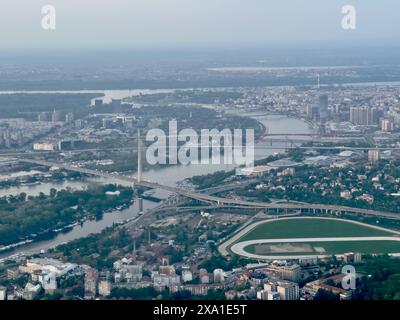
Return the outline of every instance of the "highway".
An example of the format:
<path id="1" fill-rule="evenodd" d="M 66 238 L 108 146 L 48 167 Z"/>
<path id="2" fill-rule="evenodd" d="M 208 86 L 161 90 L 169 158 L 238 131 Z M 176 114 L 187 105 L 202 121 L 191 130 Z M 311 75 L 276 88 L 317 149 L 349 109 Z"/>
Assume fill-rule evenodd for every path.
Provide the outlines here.
<path id="1" fill-rule="evenodd" d="M 51 167 L 56 167 L 67 170 L 113 179 L 117 182 L 119 181 L 137 186 L 153 189 L 159 189 L 167 191 L 192 199 L 219 206 L 236 206 L 245 208 L 265 210 L 304 211 L 311 213 L 333 214 L 336 213 L 350 213 L 394 219 L 400 219 L 400 214 L 384 212 L 373 210 L 341 206 L 322 204 L 312 204 L 296 202 L 276 202 L 272 203 L 245 201 L 246 200 L 232 199 L 219 197 L 208 194 L 192 191 L 164 185 L 158 183 L 143 180 L 139 181 L 133 176 L 127 176 L 78 167 L 63 163 L 56 163 L 40 160 L 27 159 L 25 158 L 18 161 Z"/>
<path id="2" fill-rule="evenodd" d="M 291 149 L 314 150 L 336 150 L 341 151 L 345 150 L 362 151 L 367 151 L 371 149 L 376 149 L 382 151 L 399 151 L 400 147 L 377 147 L 373 146 L 365 147 L 357 147 L 335 146 L 294 146 L 278 146 L 270 145 L 270 140 L 268 139 L 263 141 L 265 145 L 259 144 L 254 146 L 255 150 L 266 150 L 264 149 L 273 150 Z M 7 152 L 0 152 L 0 157 L 29 157 L 39 155 L 57 154 L 69 152 L 75 153 L 82 152 L 120 152 L 137 151 L 137 147 L 121 147 L 119 148 L 95 148 L 79 149 L 65 150 L 43 151 L 35 151 L 35 152 L 23 150 L 18 150 Z M 288 140 L 285 139 L 280 142 L 300 142 L 300 140 Z M 271 142 L 277 142 L 273 138 Z M 307 142 L 312 142 L 311 140 L 307 140 Z"/>

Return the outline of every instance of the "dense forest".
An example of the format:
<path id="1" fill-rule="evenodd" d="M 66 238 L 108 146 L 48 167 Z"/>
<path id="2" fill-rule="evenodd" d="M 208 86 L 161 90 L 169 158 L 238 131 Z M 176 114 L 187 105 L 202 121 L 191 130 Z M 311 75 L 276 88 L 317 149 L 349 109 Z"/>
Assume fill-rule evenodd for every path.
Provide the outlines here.
<path id="1" fill-rule="evenodd" d="M 366 257 L 363 265 L 357 267 L 357 272 L 362 274 L 362 276 L 357 282 L 357 288 L 353 296 L 354 299 L 359 300 L 400 300 L 400 259 L 394 258 L 387 256 L 382 256 L 378 257 Z"/>
<path id="2" fill-rule="evenodd" d="M 59 229 L 88 217 L 100 218 L 105 211 L 123 205 L 128 205 L 132 198 L 132 190 L 129 188 L 112 185 L 90 187 L 86 190 L 77 191 L 65 190 L 58 191 L 53 188 L 48 196 L 42 193 L 36 197 L 28 197 L 23 193 L 17 196 L 0 197 L 0 245 L 6 245 L 18 242 L 25 239 L 30 236 L 38 236 L 50 233 L 55 229 Z M 116 191 L 120 191 L 119 195 L 107 195 L 106 191 Z"/>
<path id="3" fill-rule="evenodd" d="M 78 119 L 89 112 L 89 109 L 84 107 L 89 107 L 91 99 L 101 96 L 101 93 L 97 94 L 63 94 L 59 93 L 51 94 L 35 94 L 0 94 L 0 118 L 23 118 L 29 120 L 36 120 L 38 112 L 51 112 L 55 110 L 63 112 L 73 112 Z"/>

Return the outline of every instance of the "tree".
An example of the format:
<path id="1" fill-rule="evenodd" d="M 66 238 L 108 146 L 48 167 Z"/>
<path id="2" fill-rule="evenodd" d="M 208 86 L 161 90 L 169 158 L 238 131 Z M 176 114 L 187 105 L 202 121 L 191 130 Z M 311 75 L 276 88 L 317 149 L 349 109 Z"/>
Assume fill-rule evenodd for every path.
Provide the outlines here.
<path id="1" fill-rule="evenodd" d="M 317 293 L 314 298 L 314 300 L 340 300 L 340 296 L 329 291 L 323 289 L 319 289 Z"/>

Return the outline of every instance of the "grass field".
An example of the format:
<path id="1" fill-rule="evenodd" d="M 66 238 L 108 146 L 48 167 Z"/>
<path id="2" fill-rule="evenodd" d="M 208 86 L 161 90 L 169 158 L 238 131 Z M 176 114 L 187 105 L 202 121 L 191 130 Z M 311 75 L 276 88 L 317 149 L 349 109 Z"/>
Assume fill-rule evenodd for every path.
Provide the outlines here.
<path id="1" fill-rule="evenodd" d="M 331 219 L 305 218 L 297 218 L 295 219 L 283 219 L 271 221 L 258 225 L 238 239 L 235 243 L 241 243 L 245 241 L 259 240 L 313 238 L 319 238 L 374 237 L 400 237 L 389 230 L 380 230 L 374 229 L 375 226 L 362 225 L 347 221 Z M 376 240 L 357 241 L 360 239 L 355 239 L 347 241 L 325 241 L 297 243 L 283 243 L 263 244 L 265 249 L 261 249 L 260 244 L 250 244 L 242 249 L 246 252 L 264 256 L 313 255 L 324 254 L 328 255 L 335 254 L 342 254 L 348 252 L 360 252 L 366 254 L 400 253 L 400 242 L 387 240 Z M 284 244 L 292 246 L 291 250 Z"/>
<path id="2" fill-rule="evenodd" d="M 379 254 L 396 253 L 400 252 L 400 242 L 394 241 L 350 241 L 348 242 L 323 242 L 301 243 L 302 244 L 308 244 L 314 247 L 320 247 L 325 249 L 325 252 L 322 254 L 342 254 L 348 252 L 358 252 L 366 254 Z M 313 252 L 292 252 L 289 254 L 304 255 L 308 255 L 319 254 L 315 251 Z M 251 253 L 255 253 L 255 245 L 251 245 L 247 247 L 246 246 L 245 251 Z M 289 255 L 286 253 L 273 253 L 273 255 Z"/>
<path id="3" fill-rule="evenodd" d="M 309 219 L 296 219 L 284 220 L 282 219 L 259 225 L 241 238 L 238 242 L 250 240 L 263 239 L 297 238 L 318 238 L 322 237 L 326 238 L 331 237 L 354 237 L 387 236 L 391 236 L 392 234 L 388 232 L 374 229 L 348 222 L 337 220 Z"/>

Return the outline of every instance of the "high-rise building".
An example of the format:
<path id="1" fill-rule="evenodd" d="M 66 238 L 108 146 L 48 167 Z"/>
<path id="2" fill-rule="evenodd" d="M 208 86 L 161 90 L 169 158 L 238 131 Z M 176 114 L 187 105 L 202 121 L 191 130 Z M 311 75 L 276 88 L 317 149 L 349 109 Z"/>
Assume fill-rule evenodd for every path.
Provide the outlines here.
<path id="1" fill-rule="evenodd" d="M 95 102 L 95 107 L 99 107 L 99 108 L 103 106 L 103 100 L 101 99 L 96 99 Z"/>
<path id="2" fill-rule="evenodd" d="M 395 127 L 394 122 L 388 119 L 382 119 L 381 122 L 381 130 L 385 132 L 390 132 L 394 131 Z"/>
<path id="3" fill-rule="evenodd" d="M 74 120 L 74 114 L 71 112 L 70 112 L 66 114 L 65 117 L 65 121 L 68 122 L 73 122 Z"/>
<path id="4" fill-rule="evenodd" d="M 368 151 L 368 161 L 372 163 L 377 163 L 379 161 L 380 157 L 380 153 L 378 149 L 372 149 Z"/>
<path id="5" fill-rule="evenodd" d="M 319 111 L 319 118 L 321 123 L 324 123 L 328 121 L 329 119 L 328 100 L 328 95 L 324 94 L 320 96 L 319 97 L 319 105 L 318 103 Z"/>
<path id="6" fill-rule="evenodd" d="M 83 128 L 83 121 L 81 119 L 77 119 L 75 122 L 75 128 L 78 129 L 78 130 Z"/>
<path id="7" fill-rule="evenodd" d="M 137 136 L 138 142 L 137 161 L 137 181 L 140 183 L 142 180 L 142 161 L 141 146 L 141 142 L 140 129 L 138 129 L 138 138 Z"/>
<path id="8" fill-rule="evenodd" d="M 63 120 L 63 113 L 60 111 L 54 110 L 52 114 L 52 122 L 58 122 Z"/>
<path id="9" fill-rule="evenodd" d="M 286 281 L 278 281 L 277 292 L 279 293 L 281 300 L 298 300 L 299 298 L 299 287 L 297 283 Z"/>
<path id="10" fill-rule="evenodd" d="M 374 119 L 373 118 L 373 114 L 372 116 L 371 109 L 367 106 L 363 106 L 361 107 L 351 107 L 350 110 L 350 122 L 357 125 L 369 125 L 373 124 Z"/>
<path id="11" fill-rule="evenodd" d="M 299 287 L 297 283 L 283 280 L 269 280 L 271 281 L 267 281 L 264 285 L 264 291 L 267 293 L 272 293 L 271 297 L 274 301 L 278 299 L 277 294 L 279 295 L 280 300 L 298 300 L 299 298 Z"/>
<path id="12" fill-rule="evenodd" d="M 282 279 L 296 282 L 300 280 L 301 278 L 301 268 L 298 264 L 294 264 L 292 265 L 284 266 L 280 267 L 281 277 Z"/>
<path id="13" fill-rule="evenodd" d="M 314 121 L 319 121 L 320 117 L 319 113 L 319 109 L 318 105 L 312 104 L 311 104 L 307 106 L 307 118 Z"/>
<path id="14" fill-rule="evenodd" d="M 370 118 L 369 121 L 369 125 L 378 125 L 381 113 L 376 107 L 371 107 L 369 113 Z"/>
<path id="15" fill-rule="evenodd" d="M 340 122 L 342 117 L 341 111 L 342 107 L 340 104 L 336 104 L 333 109 L 333 120 L 336 122 Z"/>
<path id="16" fill-rule="evenodd" d="M 0 286 L 0 301 L 6 300 L 7 296 L 7 288 L 5 287 Z"/>
<path id="17" fill-rule="evenodd" d="M 98 272 L 94 269 L 88 269 L 85 274 L 84 283 L 85 294 L 85 298 L 89 299 L 93 299 L 97 294 L 97 292 Z"/>
<path id="18" fill-rule="evenodd" d="M 277 283 L 274 281 L 269 281 L 264 284 L 264 290 L 268 292 L 276 292 L 277 290 Z"/>
<path id="19" fill-rule="evenodd" d="M 103 279 L 99 281 L 98 288 L 99 295 L 105 297 L 109 296 L 111 293 L 111 283 L 110 281 L 106 279 Z"/>
<path id="20" fill-rule="evenodd" d="M 111 103 L 111 107 L 113 111 L 113 112 L 120 113 L 122 112 L 122 100 L 120 99 L 112 99 Z"/>

